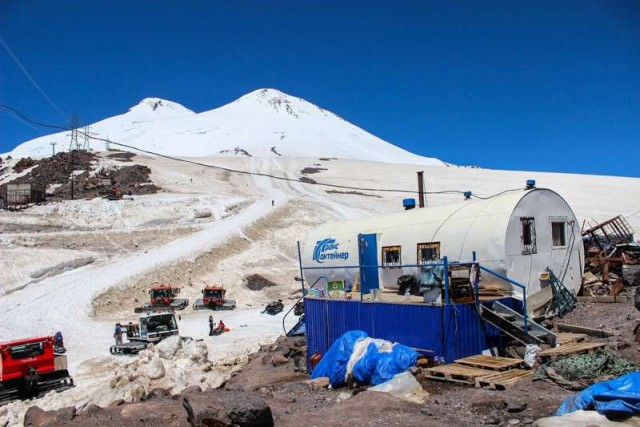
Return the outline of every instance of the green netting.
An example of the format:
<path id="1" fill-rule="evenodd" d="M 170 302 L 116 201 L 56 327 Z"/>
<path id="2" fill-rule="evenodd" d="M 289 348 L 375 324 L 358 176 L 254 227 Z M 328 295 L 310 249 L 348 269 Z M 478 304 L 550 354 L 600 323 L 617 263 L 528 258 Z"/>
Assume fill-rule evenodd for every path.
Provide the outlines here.
<path id="1" fill-rule="evenodd" d="M 583 354 L 568 356 L 546 363 L 539 368 L 534 375 L 533 380 L 540 380 L 549 378 L 545 368 L 552 368 L 561 376 L 566 380 L 573 381 L 588 379 L 594 379 L 605 375 L 612 376 L 618 376 L 640 369 L 637 365 L 629 361 L 620 358 L 604 350 L 600 350 L 590 354 Z"/>

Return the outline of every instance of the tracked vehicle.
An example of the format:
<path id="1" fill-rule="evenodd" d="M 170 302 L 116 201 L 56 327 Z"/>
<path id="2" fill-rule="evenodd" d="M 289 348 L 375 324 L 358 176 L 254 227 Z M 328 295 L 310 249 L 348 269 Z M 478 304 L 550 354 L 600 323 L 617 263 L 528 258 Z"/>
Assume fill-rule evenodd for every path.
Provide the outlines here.
<path id="1" fill-rule="evenodd" d="M 39 396 L 51 390 L 61 391 L 74 386 L 73 380 L 67 369 L 67 356 L 54 354 L 54 337 L 46 336 L 18 340 L 0 343 L 0 406 L 13 400 L 30 398 Z"/>
<path id="2" fill-rule="evenodd" d="M 184 310 L 189 304 L 189 300 L 185 298 L 176 298 L 182 289 L 168 285 L 158 285 L 152 287 L 149 291 L 150 300 L 144 303 L 142 307 L 136 307 L 134 310 L 135 313 L 141 313 L 151 311 L 165 311 L 166 309 L 175 310 Z"/>
<path id="3" fill-rule="evenodd" d="M 151 343 L 157 343 L 166 338 L 175 335 L 179 335 L 178 327 L 175 316 L 170 310 L 163 312 L 150 312 L 140 316 L 138 324 L 128 323 L 130 324 L 122 323 L 123 335 L 126 335 L 128 342 L 111 346 L 110 353 L 116 355 L 131 355 L 136 354 L 145 349 Z"/>
<path id="4" fill-rule="evenodd" d="M 193 310 L 232 310 L 236 308 L 236 300 L 229 300 L 225 298 L 226 290 L 223 286 L 213 285 L 205 287 L 206 288 L 202 290 L 203 298 L 197 299 L 193 306 Z"/>

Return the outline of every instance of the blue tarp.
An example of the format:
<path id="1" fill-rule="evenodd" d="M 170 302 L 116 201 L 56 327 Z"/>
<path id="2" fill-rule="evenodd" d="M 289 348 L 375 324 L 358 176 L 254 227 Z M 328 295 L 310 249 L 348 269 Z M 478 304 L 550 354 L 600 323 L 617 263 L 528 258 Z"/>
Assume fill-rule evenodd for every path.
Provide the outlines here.
<path id="1" fill-rule="evenodd" d="M 418 353 L 409 347 L 399 344 L 395 344 L 391 352 L 380 352 L 375 343 L 370 343 L 364 355 L 353 366 L 352 374 L 354 379 L 361 383 L 377 385 L 392 379 L 397 374 L 403 372 L 415 365 Z M 366 333 L 358 330 L 347 332 L 338 338 L 316 366 L 310 378 L 329 377 L 331 386 L 335 388 L 344 386 L 347 372 L 347 365 L 357 342 L 368 337 Z"/>
<path id="2" fill-rule="evenodd" d="M 640 414 L 640 372 L 636 371 L 608 381 L 597 383 L 565 399 L 554 415 L 558 416 L 573 412 L 580 409 L 587 410 L 596 410 L 598 413 L 609 416 L 631 415 Z"/>

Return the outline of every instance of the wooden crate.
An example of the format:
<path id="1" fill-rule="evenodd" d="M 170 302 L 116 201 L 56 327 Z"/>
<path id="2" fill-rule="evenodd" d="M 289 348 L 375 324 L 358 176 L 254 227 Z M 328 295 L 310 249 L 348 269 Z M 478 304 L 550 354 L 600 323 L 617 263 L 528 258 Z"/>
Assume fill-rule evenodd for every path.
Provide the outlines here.
<path id="1" fill-rule="evenodd" d="M 425 378 L 451 382 L 456 382 L 474 385 L 475 383 L 475 378 L 489 375 L 495 372 L 491 371 L 453 363 L 454 364 L 443 365 L 425 370 L 427 374 Z"/>
<path id="2" fill-rule="evenodd" d="M 533 376 L 534 371 L 521 369 L 512 369 L 507 371 L 495 372 L 491 375 L 476 378 L 476 387 L 481 388 L 488 388 L 494 390 L 504 390 L 510 387 L 517 382 L 522 380 L 529 379 Z"/>
<path id="3" fill-rule="evenodd" d="M 512 368 L 521 367 L 523 360 L 512 358 L 500 357 L 496 357 L 488 355 L 476 355 L 454 361 L 458 364 L 467 365 L 484 369 L 496 371 L 501 371 Z"/>

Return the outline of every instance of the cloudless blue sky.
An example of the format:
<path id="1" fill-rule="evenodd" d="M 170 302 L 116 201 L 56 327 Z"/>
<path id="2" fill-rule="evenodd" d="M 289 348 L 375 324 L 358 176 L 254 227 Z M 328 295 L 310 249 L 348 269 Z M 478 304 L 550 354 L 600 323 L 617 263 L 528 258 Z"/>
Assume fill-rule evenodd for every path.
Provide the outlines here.
<path id="1" fill-rule="evenodd" d="M 176 101 L 197 112 L 216 108 L 258 88 L 272 87 L 307 100 L 332 111 L 381 138 L 416 153 L 454 163 L 499 169 L 568 172 L 640 177 L 640 2 L 628 0 L 385 1 L 297 1 L 31 0 L 0 0 L 0 34 L 43 90 L 65 115 L 76 112 L 84 124 L 124 112 L 144 97 L 158 97 Z M 44 122 L 65 124 L 65 118 L 50 105 L 6 53 L 0 47 L 0 101 Z M 24 141 L 49 132 L 33 129 L 0 111 L 0 152 L 5 152 Z"/>

